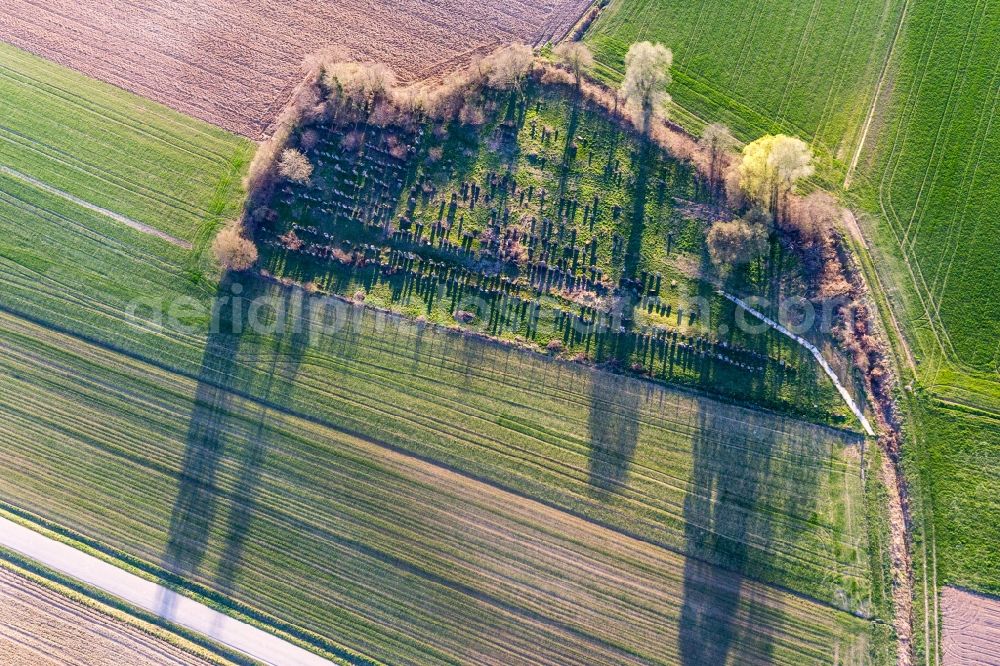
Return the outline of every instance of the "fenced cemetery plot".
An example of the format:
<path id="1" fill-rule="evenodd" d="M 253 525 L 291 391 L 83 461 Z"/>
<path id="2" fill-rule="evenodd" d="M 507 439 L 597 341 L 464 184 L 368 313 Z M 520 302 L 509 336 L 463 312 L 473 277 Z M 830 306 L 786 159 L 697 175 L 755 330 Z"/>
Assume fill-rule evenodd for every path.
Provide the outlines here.
<path id="1" fill-rule="evenodd" d="M 301 128 L 296 143 L 314 168 L 307 182 L 281 181 L 268 205 L 254 213 L 263 264 L 269 272 L 315 288 L 431 321 L 523 343 L 554 353 L 578 354 L 598 363 L 612 362 L 629 370 L 823 418 L 844 419 L 839 403 L 809 354 L 781 335 L 757 326 L 751 333 L 736 325 L 734 305 L 717 294 L 717 288 L 697 275 L 706 268 L 703 236 L 710 221 L 726 214 L 687 165 L 668 157 L 569 92 L 538 86 L 522 101 L 507 95 L 494 95 L 492 120 L 483 128 L 430 122 L 382 127 L 356 120 L 334 120 Z M 794 260 L 778 245 L 759 269 L 734 273 L 734 288 L 769 293 L 780 280 L 797 274 Z"/>
<path id="2" fill-rule="evenodd" d="M 439 73 L 509 42 L 541 43 L 562 37 L 590 3 L 583 0 L 547 0 L 543 2 L 471 3 L 452 0 L 443 3 L 420 0 L 370 3 L 309 1 L 213 0 L 194 4 L 145 0 L 135 3 L 64 0 L 39 4 L 24 0 L 9 0 L 0 19 L 0 39 L 255 140 L 265 134 L 300 77 L 303 57 L 319 49 L 335 44 L 347 47 L 358 60 L 385 60 L 402 75 L 413 78 Z"/>

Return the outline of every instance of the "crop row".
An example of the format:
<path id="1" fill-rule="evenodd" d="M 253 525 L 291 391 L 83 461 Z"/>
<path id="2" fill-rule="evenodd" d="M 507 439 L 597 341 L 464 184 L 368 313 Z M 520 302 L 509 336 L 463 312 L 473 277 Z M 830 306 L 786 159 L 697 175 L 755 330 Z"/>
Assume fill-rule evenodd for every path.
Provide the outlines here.
<path id="1" fill-rule="evenodd" d="M 719 641 L 732 641 L 746 658 L 792 664 L 823 659 L 832 641 L 845 653 L 864 649 L 866 624 L 831 609 L 676 554 L 423 460 L 267 406 L 284 392 L 278 382 L 254 401 L 10 316 L 0 316 L 0 358 L 6 378 L 0 396 L 5 438 L 3 496 L 86 534 L 150 560 L 376 658 L 395 663 L 659 663 L 719 654 Z M 277 375 L 292 373 L 287 362 L 278 366 Z"/>

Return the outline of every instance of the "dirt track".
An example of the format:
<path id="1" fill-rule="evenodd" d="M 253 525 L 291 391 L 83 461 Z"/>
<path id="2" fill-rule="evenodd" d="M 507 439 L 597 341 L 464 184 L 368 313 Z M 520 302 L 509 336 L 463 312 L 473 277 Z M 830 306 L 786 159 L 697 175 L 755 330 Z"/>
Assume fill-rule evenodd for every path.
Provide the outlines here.
<path id="1" fill-rule="evenodd" d="M 6 666 L 98 665 L 103 666 L 172 666 L 199 665 L 208 663 L 167 643 L 4 569 L 0 569 L 0 662 Z"/>
<path id="2" fill-rule="evenodd" d="M 5 0 L 0 20 L 0 39 L 256 140 L 263 136 L 299 77 L 303 56 L 331 43 L 347 46 L 358 59 L 377 59 L 388 63 L 404 78 L 420 78 L 442 67 L 455 67 L 477 52 L 511 41 L 538 43 L 563 36 L 589 5 L 589 0 L 512 0 L 508 2 L 465 2 L 461 0 L 347 0 L 338 3 L 327 0 L 134 0 L 123 2 L 88 0 Z"/>
<path id="3" fill-rule="evenodd" d="M 943 624 L 942 633 L 943 666 L 1000 666 L 1000 600 L 945 586 L 941 593 L 941 603 Z"/>

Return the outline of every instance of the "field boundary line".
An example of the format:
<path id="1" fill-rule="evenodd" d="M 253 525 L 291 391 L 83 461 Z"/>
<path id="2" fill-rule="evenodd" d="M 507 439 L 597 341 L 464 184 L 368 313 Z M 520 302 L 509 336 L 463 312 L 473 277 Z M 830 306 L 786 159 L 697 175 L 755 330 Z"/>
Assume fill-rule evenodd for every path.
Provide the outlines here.
<path id="1" fill-rule="evenodd" d="M 859 420 L 866 433 L 870 436 L 875 436 L 875 432 L 867 418 L 846 389 L 816 346 L 792 332 L 777 322 L 771 319 L 742 300 L 723 291 L 719 291 L 720 295 L 742 308 L 775 330 L 790 338 L 811 352 L 823 369 L 833 382 L 835 387 L 847 405 Z"/>
<path id="2" fill-rule="evenodd" d="M 166 620 L 201 634 L 251 657 L 276 666 L 330 666 L 332 662 L 274 635 L 224 614 L 157 583 L 149 581 L 75 548 L 0 516 L 0 544 L 61 573 L 95 587 Z"/>
<path id="3" fill-rule="evenodd" d="M 849 189 L 856 168 L 865 144 L 878 107 L 878 103 L 896 48 L 898 41 L 910 4 L 909 0 L 905 0 L 895 32 L 883 65 L 872 101 L 863 128 L 862 133 L 847 171 L 843 186 L 845 190 Z"/>
<path id="4" fill-rule="evenodd" d="M 87 209 L 112 219 L 138 231 L 154 236 L 187 250 L 193 249 L 192 243 L 175 237 L 151 226 L 137 221 L 113 211 L 98 206 L 78 197 L 4 165 L 0 165 L 0 173 L 4 174 Z"/>

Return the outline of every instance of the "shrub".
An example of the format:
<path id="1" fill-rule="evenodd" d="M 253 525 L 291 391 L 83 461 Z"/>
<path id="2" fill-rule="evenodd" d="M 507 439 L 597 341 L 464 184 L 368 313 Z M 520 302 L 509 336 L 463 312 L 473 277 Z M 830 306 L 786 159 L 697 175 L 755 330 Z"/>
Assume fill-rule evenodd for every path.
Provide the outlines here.
<path id="1" fill-rule="evenodd" d="M 817 190 L 802 198 L 792 198 L 787 214 L 782 221 L 781 228 L 785 231 L 797 232 L 805 241 L 813 242 L 819 239 L 826 231 L 834 226 L 842 214 L 841 209 L 835 198 L 827 192 Z"/>
<path id="2" fill-rule="evenodd" d="M 484 110 L 478 105 L 467 102 L 461 107 L 458 115 L 458 119 L 462 124 L 474 126 L 480 126 L 484 124 L 486 119 Z"/>
<path id="3" fill-rule="evenodd" d="M 291 148 L 287 148 L 282 151 L 278 164 L 278 171 L 281 176 L 291 181 L 303 183 L 308 181 L 313 171 L 313 166 L 305 156 L 300 151 Z"/>
<path id="4" fill-rule="evenodd" d="M 395 74 L 386 65 L 378 63 L 336 62 L 324 68 L 323 82 L 331 93 L 338 98 L 365 108 L 369 107 L 374 101 L 383 97 L 390 93 L 396 84 Z"/>
<path id="5" fill-rule="evenodd" d="M 349 152 L 353 152 L 359 149 L 363 143 L 364 137 L 363 133 L 357 130 L 353 130 L 345 134 L 340 143 L 340 147 L 344 150 Z"/>
<path id="6" fill-rule="evenodd" d="M 397 109 L 388 99 L 380 99 L 375 103 L 373 108 L 368 117 L 368 123 L 377 127 L 387 127 L 397 123 L 399 119 L 399 114 Z"/>
<path id="7" fill-rule="evenodd" d="M 319 135 L 317 131 L 313 129 L 307 129 L 301 133 L 299 140 L 299 146 L 305 151 L 311 151 L 318 143 L 319 139 Z"/>
<path id="8" fill-rule="evenodd" d="M 220 265 L 224 270 L 243 271 L 250 269 L 257 261 L 258 257 L 257 249 L 253 242 L 244 236 L 242 225 L 237 222 L 229 223 L 217 236 L 213 244 L 213 251 Z"/>
<path id="9" fill-rule="evenodd" d="M 566 66 L 573 75 L 576 83 L 579 87 L 582 81 L 583 74 L 593 66 L 594 62 L 593 56 L 589 48 L 584 44 L 580 42 L 563 42 L 556 46 L 553 53 L 558 60 Z"/>
<path id="10" fill-rule="evenodd" d="M 397 159 L 405 159 L 408 154 L 408 146 L 395 135 L 390 135 L 387 140 L 388 151 L 391 156 Z"/>
<path id="11" fill-rule="evenodd" d="M 524 80 L 531 68 L 534 58 L 531 48 L 523 44 L 514 43 L 495 51 L 482 61 L 482 65 L 486 74 L 487 85 L 492 88 L 502 90 L 521 90 Z"/>
<path id="12" fill-rule="evenodd" d="M 295 234 L 294 230 L 289 230 L 288 232 L 280 236 L 279 239 L 286 248 L 293 251 L 299 250 L 304 244 L 302 240 Z"/>
<path id="13" fill-rule="evenodd" d="M 729 161 L 730 152 L 737 143 L 735 138 L 726 126 L 718 123 L 714 123 L 705 127 L 698 142 L 698 146 L 708 159 L 708 170 L 707 177 L 712 190 L 716 191 L 723 185 L 726 167 Z"/>

